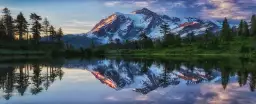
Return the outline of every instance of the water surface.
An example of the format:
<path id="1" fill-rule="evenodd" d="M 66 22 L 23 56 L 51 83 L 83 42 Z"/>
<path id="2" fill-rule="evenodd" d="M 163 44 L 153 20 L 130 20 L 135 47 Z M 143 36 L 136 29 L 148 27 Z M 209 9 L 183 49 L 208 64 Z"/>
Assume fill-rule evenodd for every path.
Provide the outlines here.
<path id="1" fill-rule="evenodd" d="M 245 58 L 235 59 L 222 59 L 208 59 L 201 58 L 197 59 L 172 59 L 168 60 L 158 59 L 105 59 L 71 60 L 67 60 L 61 63 L 53 62 L 47 64 L 42 62 L 34 63 L 24 63 L 20 62 L 8 63 L 10 62 L 0 64 L 0 103 L 3 104 L 82 104 L 88 103 L 93 104 L 130 104 L 128 103 L 137 104 L 204 104 L 208 103 L 213 104 L 254 104 L 256 96 L 255 90 L 256 80 L 256 68 L 253 60 Z"/>

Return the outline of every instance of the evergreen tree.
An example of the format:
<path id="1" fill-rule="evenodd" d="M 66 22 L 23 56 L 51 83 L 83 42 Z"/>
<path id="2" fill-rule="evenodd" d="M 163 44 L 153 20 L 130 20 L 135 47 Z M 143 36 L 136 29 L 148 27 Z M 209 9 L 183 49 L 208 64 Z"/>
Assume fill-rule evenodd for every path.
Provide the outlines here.
<path id="1" fill-rule="evenodd" d="M 156 39 L 158 40 L 155 40 L 154 44 L 155 48 L 159 48 L 157 49 L 162 48 L 162 43 L 160 39 Z"/>
<path id="2" fill-rule="evenodd" d="M 176 44 L 175 35 L 173 33 L 169 32 L 165 34 L 164 33 L 163 42 L 163 47 L 168 47 L 170 45 L 175 45 Z"/>
<path id="3" fill-rule="evenodd" d="M 244 24 L 244 22 L 245 21 L 241 20 L 239 25 L 238 34 L 239 36 L 243 36 L 243 30 L 244 26 L 243 28 Z"/>
<path id="4" fill-rule="evenodd" d="M 249 27 L 246 21 L 244 21 L 244 25 L 242 26 L 244 26 L 243 31 L 243 36 L 247 36 L 246 37 L 250 36 L 250 32 Z"/>
<path id="5" fill-rule="evenodd" d="M 0 20 L 0 39 L 5 39 L 6 37 L 5 27 L 2 20 Z"/>
<path id="6" fill-rule="evenodd" d="M 59 28 L 56 35 L 57 41 L 60 42 L 62 37 L 63 37 L 64 34 L 63 33 L 62 28 Z"/>
<path id="7" fill-rule="evenodd" d="M 49 36 L 48 35 L 50 24 L 47 18 L 44 18 L 44 20 L 42 24 L 43 24 L 43 30 L 46 36 L 47 36 L 47 40 L 49 41 Z"/>
<path id="8" fill-rule="evenodd" d="M 140 35 L 140 40 L 147 40 L 148 38 L 145 32 L 142 32 Z"/>
<path id="9" fill-rule="evenodd" d="M 221 73 L 221 80 L 224 91 L 225 90 L 228 84 L 229 80 L 229 72 L 225 70 L 229 70 L 227 69 L 223 69 L 223 71 Z"/>
<path id="10" fill-rule="evenodd" d="M 41 16 L 36 15 L 38 14 L 33 13 L 30 15 L 30 19 L 32 20 L 32 28 L 31 28 L 33 36 L 33 39 L 38 43 L 41 37 L 40 38 L 40 33 L 42 26 L 40 22 L 38 22 L 42 20 Z"/>
<path id="11" fill-rule="evenodd" d="M 179 34 L 174 36 L 174 41 L 175 39 L 174 44 L 177 46 L 181 46 L 182 40 L 181 35 Z"/>
<path id="12" fill-rule="evenodd" d="M 153 47 L 153 43 L 151 39 L 147 36 L 145 32 L 142 32 L 140 35 L 140 42 L 141 48 L 152 48 Z"/>
<path id="13" fill-rule="evenodd" d="M 166 22 L 159 27 L 161 28 L 160 32 L 164 35 L 168 34 L 170 31 L 170 29 L 168 23 L 167 24 Z"/>
<path id="14" fill-rule="evenodd" d="M 208 29 L 206 29 L 205 35 L 203 37 L 204 44 L 205 48 L 207 48 L 209 44 L 210 40 L 211 42 L 212 35 L 211 31 Z"/>
<path id="15" fill-rule="evenodd" d="M 189 43 L 189 44 L 193 44 L 191 43 L 195 41 L 195 36 L 194 32 L 190 32 L 192 33 L 188 33 L 187 38 L 187 39 Z"/>
<path id="16" fill-rule="evenodd" d="M 237 27 L 235 26 L 233 26 L 232 29 L 231 33 L 232 32 L 231 34 L 235 36 L 239 35 L 238 34 L 237 31 Z"/>
<path id="17" fill-rule="evenodd" d="M 26 32 L 28 28 L 28 23 L 22 13 L 20 11 L 20 13 L 17 17 L 15 21 L 16 23 L 16 27 L 15 25 L 17 32 L 18 30 L 19 36 L 19 40 L 20 40 L 24 39 L 22 38 L 23 36 Z"/>
<path id="18" fill-rule="evenodd" d="M 146 48 L 153 48 L 154 44 L 151 38 L 149 38 L 147 39 L 145 45 L 146 43 Z"/>
<path id="19" fill-rule="evenodd" d="M 50 34 L 49 38 L 50 36 L 51 41 L 55 41 L 56 34 L 55 33 L 55 28 L 51 25 L 49 29 Z"/>
<path id="20" fill-rule="evenodd" d="M 10 39 L 14 39 L 14 23 L 13 25 L 14 22 L 9 9 L 8 8 L 4 8 L 3 11 L 3 23 L 5 28 L 5 32 L 8 38 Z"/>
<path id="21" fill-rule="evenodd" d="M 141 49 L 145 48 L 145 44 L 146 46 L 145 41 L 149 38 L 147 37 L 145 32 L 142 32 L 140 35 L 140 47 Z"/>
<path id="22" fill-rule="evenodd" d="M 166 23 L 164 23 L 160 26 L 161 30 L 160 31 L 164 36 L 163 46 L 166 47 L 168 47 L 169 43 L 169 38 L 170 40 L 169 35 L 170 35 L 169 32 L 170 34 L 170 29 L 168 23 L 164 22 Z"/>
<path id="23" fill-rule="evenodd" d="M 95 40 L 91 40 L 91 47 L 90 45 L 91 49 L 94 49 L 96 47 L 94 41 Z"/>
<path id="24" fill-rule="evenodd" d="M 252 36 L 256 36 L 256 15 L 253 15 L 251 19 L 251 34 Z"/>
<path id="25" fill-rule="evenodd" d="M 223 41 L 231 41 L 232 39 L 231 31 L 227 18 L 225 18 L 223 22 L 223 24 L 221 32 L 221 37 Z"/>
<path id="26" fill-rule="evenodd" d="M 249 82 L 250 88 L 250 89 L 253 93 L 255 91 L 256 81 L 256 72 L 254 71 L 252 71 L 250 79 L 250 84 Z"/>

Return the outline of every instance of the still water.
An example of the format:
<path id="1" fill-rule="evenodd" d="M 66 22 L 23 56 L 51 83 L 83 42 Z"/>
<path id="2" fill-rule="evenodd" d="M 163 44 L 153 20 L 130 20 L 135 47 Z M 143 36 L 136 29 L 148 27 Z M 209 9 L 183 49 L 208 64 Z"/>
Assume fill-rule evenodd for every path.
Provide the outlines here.
<path id="1" fill-rule="evenodd" d="M 4 62 L 0 63 L 0 104 L 131 104 L 129 103 L 136 104 L 255 104 L 256 100 L 256 94 L 255 90 L 256 80 L 256 65 L 254 61 L 246 58 L 232 59 L 228 58 L 212 59 L 200 58 L 192 59 L 188 58 L 178 59 L 138 59 L 98 59 L 76 60 L 66 60 L 62 62 L 56 62 L 54 61 L 46 63 L 42 62 Z"/>

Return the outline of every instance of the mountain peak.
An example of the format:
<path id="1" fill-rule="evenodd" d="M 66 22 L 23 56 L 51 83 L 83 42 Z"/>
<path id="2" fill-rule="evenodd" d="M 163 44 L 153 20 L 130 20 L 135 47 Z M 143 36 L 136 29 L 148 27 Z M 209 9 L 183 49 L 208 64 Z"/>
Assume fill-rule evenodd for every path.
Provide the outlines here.
<path id="1" fill-rule="evenodd" d="M 116 12 L 112 15 L 118 15 L 116 16 L 120 15 L 124 15 L 122 14 L 124 13 Z"/>
<path id="2" fill-rule="evenodd" d="M 142 9 L 131 12 L 134 14 L 138 14 L 151 15 L 155 15 L 156 13 L 146 8 L 142 8 Z"/>
<path id="3" fill-rule="evenodd" d="M 146 8 L 142 8 L 141 11 L 151 11 L 152 13 L 152 11 Z"/>

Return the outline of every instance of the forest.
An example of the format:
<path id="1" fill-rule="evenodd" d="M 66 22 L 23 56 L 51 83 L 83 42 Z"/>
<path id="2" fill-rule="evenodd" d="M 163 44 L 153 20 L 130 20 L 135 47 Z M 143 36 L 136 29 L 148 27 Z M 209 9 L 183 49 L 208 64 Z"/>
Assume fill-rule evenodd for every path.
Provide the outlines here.
<path id="1" fill-rule="evenodd" d="M 31 13 L 29 16 L 29 19 L 26 19 L 22 12 L 21 12 L 15 17 L 12 16 L 11 12 L 8 8 L 4 8 L 2 11 L 2 16 L 0 20 L 0 55 L 32 55 L 30 54 L 37 55 L 41 55 L 54 51 L 59 50 L 63 50 L 64 48 L 64 44 L 61 40 L 61 36 L 62 37 L 64 33 L 63 34 L 62 28 L 60 28 L 56 30 L 54 26 L 50 24 L 49 20 L 46 18 L 43 19 L 41 16 L 35 13 Z M 40 41 L 44 38 L 45 41 Z"/>

